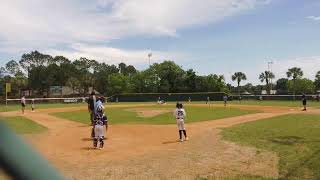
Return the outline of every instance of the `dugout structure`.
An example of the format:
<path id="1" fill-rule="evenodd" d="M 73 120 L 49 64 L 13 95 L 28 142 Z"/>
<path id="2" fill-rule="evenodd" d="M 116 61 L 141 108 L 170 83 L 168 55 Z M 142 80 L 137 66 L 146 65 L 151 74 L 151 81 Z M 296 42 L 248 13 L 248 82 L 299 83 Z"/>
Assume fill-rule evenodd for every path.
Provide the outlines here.
<path id="1" fill-rule="evenodd" d="M 159 100 L 167 102 L 188 101 L 190 97 L 191 101 L 207 101 L 208 96 L 209 97 L 211 102 L 212 101 L 221 101 L 223 100 L 223 96 L 228 94 L 222 92 L 209 92 L 205 93 L 127 93 L 114 95 L 108 98 L 108 101 L 111 102 L 156 102 Z"/>

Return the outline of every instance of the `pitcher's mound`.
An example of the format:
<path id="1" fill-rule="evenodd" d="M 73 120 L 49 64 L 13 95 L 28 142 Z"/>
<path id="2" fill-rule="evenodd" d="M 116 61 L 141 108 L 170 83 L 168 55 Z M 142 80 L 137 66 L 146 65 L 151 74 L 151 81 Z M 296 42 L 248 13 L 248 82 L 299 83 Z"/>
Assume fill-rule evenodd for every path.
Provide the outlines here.
<path id="1" fill-rule="evenodd" d="M 136 108 L 132 109 L 127 109 L 128 111 L 135 112 L 137 113 L 139 117 L 153 117 L 163 114 L 170 112 L 172 112 L 172 110 L 166 109 L 155 109 L 139 108 Z"/>

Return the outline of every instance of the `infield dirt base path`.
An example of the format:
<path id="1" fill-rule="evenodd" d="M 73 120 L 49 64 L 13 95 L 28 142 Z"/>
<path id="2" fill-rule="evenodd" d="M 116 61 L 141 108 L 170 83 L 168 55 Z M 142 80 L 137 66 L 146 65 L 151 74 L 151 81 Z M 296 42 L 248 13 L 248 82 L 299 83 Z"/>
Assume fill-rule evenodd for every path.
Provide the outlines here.
<path id="1" fill-rule="evenodd" d="M 24 116 L 42 125 L 48 127 L 48 132 L 35 135 L 28 135 L 27 138 L 40 152 L 52 162 L 70 179 L 189 179 L 193 179 L 200 176 L 204 176 L 224 177 L 242 175 L 255 175 L 267 177 L 278 177 L 278 159 L 277 155 L 271 152 L 261 152 L 254 148 L 241 146 L 221 140 L 220 128 L 229 127 L 238 124 L 281 115 L 291 113 L 298 113 L 297 108 L 293 109 L 277 107 L 277 108 L 272 107 L 238 106 L 238 108 L 263 110 L 262 113 L 253 114 L 217 120 L 187 124 L 187 130 L 190 140 L 182 143 L 176 141 L 178 136 L 176 126 L 174 125 L 110 125 L 105 144 L 105 148 L 101 150 L 92 149 L 92 142 L 90 138 L 89 139 L 91 127 L 83 124 L 51 116 L 48 113 L 73 111 L 81 109 L 85 109 L 85 107 L 71 108 L 64 108 L 40 110 L 34 113 L 27 110 Z M 4 116 L 14 116 L 21 115 L 20 112 L 9 112 L 0 114 Z M 137 107 L 137 105 L 129 105 L 124 107 Z"/>

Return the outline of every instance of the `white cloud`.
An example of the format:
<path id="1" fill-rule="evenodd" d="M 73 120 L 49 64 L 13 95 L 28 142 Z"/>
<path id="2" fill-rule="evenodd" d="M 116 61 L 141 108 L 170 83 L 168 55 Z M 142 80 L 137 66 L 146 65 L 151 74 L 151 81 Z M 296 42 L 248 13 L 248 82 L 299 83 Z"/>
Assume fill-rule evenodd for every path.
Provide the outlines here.
<path id="1" fill-rule="evenodd" d="M 198 2 L 191 0 L 93 0 L 89 1 L 81 0 L 30 0 L 26 1 L 16 0 L 5 0 L 0 7 L 0 51 L 17 51 L 33 49 L 46 50 L 56 46 L 70 46 L 73 44 L 80 43 L 90 45 L 94 45 L 101 42 L 105 43 L 112 40 L 129 36 L 141 35 L 152 36 L 176 36 L 179 29 L 185 28 L 196 25 L 201 25 L 218 22 L 227 17 L 236 15 L 245 11 L 250 10 L 261 4 L 269 3 L 270 0 L 205 0 Z"/>
<path id="2" fill-rule="evenodd" d="M 315 21 L 320 21 L 320 16 L 309 16 L 305 18 Z"/>
<path id="3" fill-rule="evenodd" d="M 85 57 L 90 59 L 94 59 L 100 62 L 104 62 L 108 64 L 117 64 L 121 62 L 128 64 L 132 64 L 136 66 L 143 67 L 148 66 L 148 55 L 151 51 L 147 49 L 143 50 L 128 50 L 109 47 L 101 46 L 95 46 L 83 44 L 72 44 L 72 50 L 65 50 L 61 51 L 53 49 L 51 49 L 44 52 L 54 56 L 57 55 L 62 55 L 70 59 L 77 59 L 81 57 Z M 183 53 L 171 53 L 159 51 L 152 51 L 151 63 L 160 62 L 164 60 L 170 60 L 174 59 L 176 60 L 183 59 L 184 57 Z"/>

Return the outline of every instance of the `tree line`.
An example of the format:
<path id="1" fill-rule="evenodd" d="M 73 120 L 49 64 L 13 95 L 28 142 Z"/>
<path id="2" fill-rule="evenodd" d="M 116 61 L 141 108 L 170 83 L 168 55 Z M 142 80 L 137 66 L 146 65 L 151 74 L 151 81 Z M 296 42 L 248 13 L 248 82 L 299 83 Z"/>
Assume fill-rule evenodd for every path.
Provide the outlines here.
<path id="1" fill-rule="evenodd" d="M 55 86 L 67 86 L 73 89 L 74 92 L 78 92 L 82 95 L 87 95 L 90 87 L 92 87 L 99 92 L 107 96 L 122 93 L 161 93 L 200 92 L 213 92 L 240 93 L 247 92 L 253 94 L 260 94 L 263 89 L 270 95 L 272 89 L 282 94 L 299 93 L 315 93 L 320 87 L 320 70 L 316 75 L 314 81 L 304 78 L 302 70 L 297 67 L 292 68 L 288 70 L 286 78 L 281 78 L 274 83 L 270 83 L 275 77 L 273 73 L 269 71 L 262 72 L 258 77 L 266 85 L 253 85 L 249 83 L 242 85 L 241 83 L 247 79 L 245 73 L 241 72 L 235 72 L 230 78 L 237 83 L 236 87 L 226 83 L 223 75 L 214 74 L 204 75 L 199 75 L 192 69 L 184 70 L 183 68 L 172 61 L 167 60 L 160 63 L 155 63 L 145 70 L 139 71 L 132 65 L 126 65 L 124 62 L 117 65 L 110 65 L 105 63 L 101 63 L 95 60 L 84 58 L 72 60 L 62 56 L 53 56 L 41 53 L 37 51 L 33 51 L 22 55 L 20 60 L 12 60 L 6 63 L 5 66 L 0 68 L 0 93 L 4 96 L 5 88 L 5 83 L 12 83 L 12 89 L 11 96 L 20 96 L 24 90 L 32 90 L 39 96 L 46 94 L 50 96 L 50 87 Z"/>

